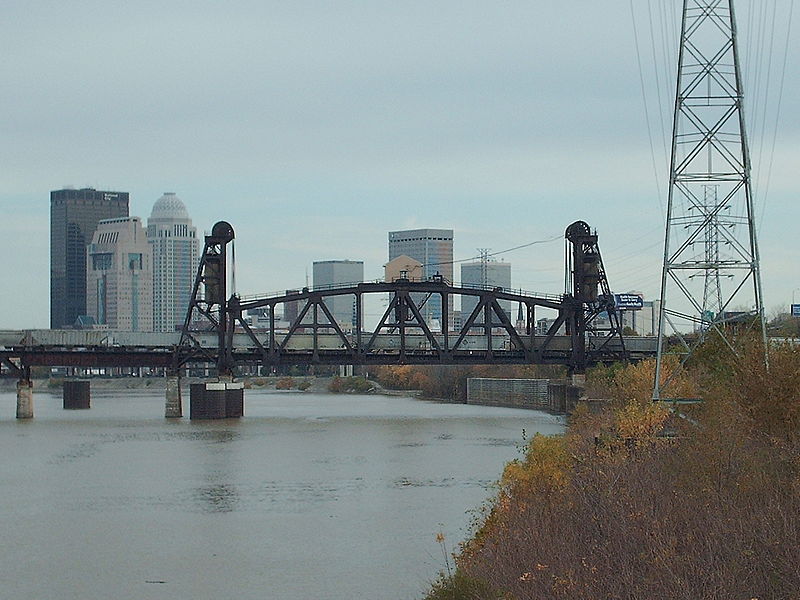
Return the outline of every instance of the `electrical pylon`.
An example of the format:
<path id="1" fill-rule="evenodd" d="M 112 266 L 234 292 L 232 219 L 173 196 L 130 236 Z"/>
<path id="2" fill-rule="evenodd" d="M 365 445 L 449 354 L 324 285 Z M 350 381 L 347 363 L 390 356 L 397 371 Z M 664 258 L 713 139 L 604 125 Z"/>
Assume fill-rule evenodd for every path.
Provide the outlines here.
<path id="1" fill-rule="evenodd" d="M 662 377 L 665 356 L 669 353 L 679 353 L 681 368 L 696 348 L 711 336 L 718 336 L 733 352 L 732 333 L 736 327 L 758 327 L 766 348 L 762 295 L 750 176 L 750 162 L 743 112 L 743 93 L 738 51 L 733 0 L 684 0 L 683 5 L 670 167 L 670 181 L 662 275 L 657 359 L 653 398 L 657 400 L 670 398 L 669 385 L 678 371 Z"/>

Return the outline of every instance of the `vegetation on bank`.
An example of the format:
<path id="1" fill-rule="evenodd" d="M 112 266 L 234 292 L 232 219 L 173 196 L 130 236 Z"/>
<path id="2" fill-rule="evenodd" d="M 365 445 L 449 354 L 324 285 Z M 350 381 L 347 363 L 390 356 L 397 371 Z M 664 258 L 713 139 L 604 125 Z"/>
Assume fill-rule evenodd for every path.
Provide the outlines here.
<path id="1" fill-rule="evenodd" d="M 300 381 L 296 381 L 293 377 L 287 376 L 279 377 L 275 383 L 275 390 L 289 390 L 296 389 L 300 391 L 304 391 L 310 388 L 313 384 L 307 379 L 301 379 Z"/>
<path id="2" fill-rule="evenodd" d="M 466 380 L 471 377 L 548 379 L 565 377 L 564 367 L 537 365 L 516 365 L 498 366 L 494 365 L 466 366 L 422 366 L 400 365 L 371 367 L 371 372 L 375 379 L 384 387 L 397 390 L 411 390 L 420 391 L 424 397 L 462 402 L 466 402 Z"/>
<path id="3" fill-rule="evenodd" d="M 800 347 L 785 344 L 772 349 L 768 372 L 758 343 L 746 339 L 737 343 L 738 361 L 719 348 L 707 347 L 693 362 L 690 372 L 676 383 L 679 396 L 704 398 L 702 403 L 681 408 L 680 415 L 650 400 L 654 362 L 595 369 L 588 377 L 591 396 L 610 399 L 601 409 L 591 411 L 584 404 L 572 415 L 566 435 L 555 437 L 536 436 L 529 441 L 524 457 L 507 465 L 496 498 L 486 510 L 472 537 L 459 549 L 454 572 L 444 575 L 432 588 L 428 600 L 565 598 L 581 600 L 663 598 L 687 599 L 796 599 L 800 585 L 800 367 Z"/>
<path id="4" fill-rule="evenodd" d="M 375 390 L 375 385 L 363 377 L 357 376 L 341 377 L 335 376 L 328 385 L 328 391 L 335 393 L 349 393 L 362 394 L 373 393 Z"/>

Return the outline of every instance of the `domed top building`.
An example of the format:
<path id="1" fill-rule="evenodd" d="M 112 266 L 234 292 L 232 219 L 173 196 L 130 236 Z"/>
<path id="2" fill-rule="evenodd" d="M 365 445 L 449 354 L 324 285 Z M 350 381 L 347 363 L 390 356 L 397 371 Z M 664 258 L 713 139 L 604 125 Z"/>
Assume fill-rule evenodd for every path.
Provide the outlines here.
<path id="1" fill-rule="evenodd" d="M 186 207 L 182 200 L 173 192 L 165 192 L 156 202 L 153 206 L 148 222 L 159 222 L 167 220 L 190 220 Z"/>
<path id="2" fill-rule="evenodd" d="M 199 242 L 196 231 L 184 203 L 175 193 L 166 192 L 155 203 L 147 223 L 147 236 L 152 249 L 153 263 L 153 323 L 155 331 L 169 332 L 174 331 L 183 324 L 191 296 L 199 254 Z"/>

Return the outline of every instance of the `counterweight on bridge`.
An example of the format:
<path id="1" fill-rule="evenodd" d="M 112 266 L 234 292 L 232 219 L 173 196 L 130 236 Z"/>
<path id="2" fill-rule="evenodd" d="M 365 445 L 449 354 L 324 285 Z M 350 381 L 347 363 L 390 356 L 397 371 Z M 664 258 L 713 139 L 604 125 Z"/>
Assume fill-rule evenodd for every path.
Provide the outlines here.
<path id="1" fill-rule="evenodd" d="M 592 232 L 590 227 L 585 221 L 576 221 L 566 229 L 565 238 L 571 246 L 566 255 L 566 295 L 577 307 L 570 313 L 572 318 L 566 321 L 567 334 L 572 337 L 573 359 L 572 368 L 582 373 L 587 366 L 587 351 L 605 354 L 612 360 L 626 360 L 628 356 L 624 343 L 621 318 L 610 289 L 598 244 L 597 234 Z M 619 340 L 612 351 L 611 342 Z"/>

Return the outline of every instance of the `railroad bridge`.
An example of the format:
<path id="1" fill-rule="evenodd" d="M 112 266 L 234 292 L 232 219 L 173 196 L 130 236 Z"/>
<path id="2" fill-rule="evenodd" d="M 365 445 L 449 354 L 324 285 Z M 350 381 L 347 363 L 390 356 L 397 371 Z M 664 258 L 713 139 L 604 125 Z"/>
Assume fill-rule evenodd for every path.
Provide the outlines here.
<path id="1" fill-rule="evenodd" d="M 413 364 L 564 364 L 571 374 L 581 374 L 592 364 L 639 359 L 656 354 L 655 338 L 623 337 L 620 311 L 615 306 L 595 233 L 581 220 L 566 228 L 566 291 L 559 295 L 531 293 L 495 287 L 457 286 L 438 275 L 424 282 L 403 277 L 389 282 L 368 282 L 336 287 L 304 288 L 296 293 L 249 297 L 228 294 L 228 247 L 234 239 L 233 227 L 225 221 L 216 223 L 206 239 L 182 331 L 168 334 L 95 331 L 32 331 L 0 332 L 0 375 L 18 377 L 17 417 L 32 416 L 32 387 L 29 370 L 33 366 L 115 367 L 162 367 L 169 373 L 166 416 L 181 416 L 180 376 L 189 366 L 214 366 L 218 379 L 207 386 L 212 402 L 223 402 L 217 397 L 234 394 L 235 414 L 242 391 L 233 380 L 241 367 L 251 365 L 267 366 L 328 364 L 345 365 Z M 353 299 L 353 326 L 345 330 L 332 314 L 325 301 L 341 295 Z M 364 302 L 370 294 L 389 299 L 387 307 L 374 327 L 364 321 Z M 474 297 L 474 308 L 457 328 L 451 327 L 450 311 L 456 297 Z M 423 305 L 433 296 L 439 296 L 442 313 L 438 328 L 423 319 Z M 280 329 L 277 318 L 291 302 L 298 308 L 297 318 L 286 328 Z M 555 316 L 547 331 L 536 333 L 537 310 Z M 247 321 L 247 312 L 261 309 L 268 325 L 256 328 Z M 523 317 L 513 324 L 500 302 L 515 304 Z M 191 390 L 200 399 L 204 390 Z"/>

